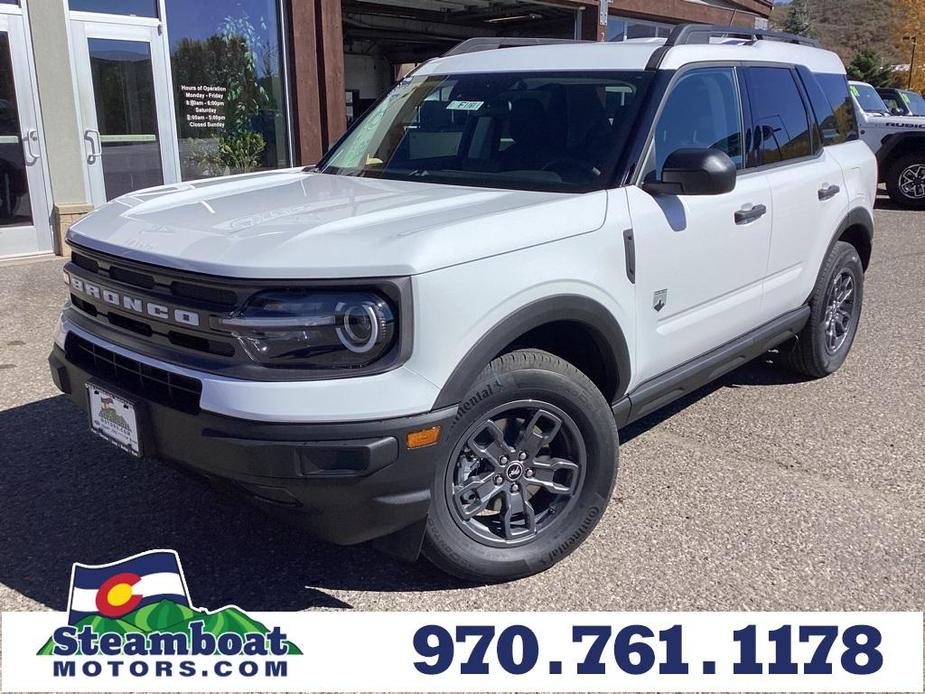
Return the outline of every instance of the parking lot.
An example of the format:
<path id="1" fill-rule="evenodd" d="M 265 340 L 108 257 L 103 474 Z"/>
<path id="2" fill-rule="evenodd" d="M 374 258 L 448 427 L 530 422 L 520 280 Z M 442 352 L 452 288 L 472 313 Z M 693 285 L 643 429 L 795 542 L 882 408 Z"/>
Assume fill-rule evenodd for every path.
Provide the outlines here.
<path id="1" fill-rule="evenodd" d="M 878 211 L 874 256 L 868 273 L 861 330 L 845 368 L 829 379 L 808 382 L 759 360 L 622 432 L 621 469 L 611 506 L 594 535 L 569 559 L 543 575 L 501 586 L 472 587 L 455 583 L 425 563 L 407 565 L 364 547 L 344 548 L 317 543 L 169 468 L 133 459 L 88 434 L 85 419 L 52 386 L 46 364 L 54 321 L 65 294 L 60 277 L 61 259 L 0 267 L 0 549 L 0 610 L 65 610 L 71 562 L 102 563 L 152 548 L 174 548 L 180 553 L 194 603 L 213 608 L 232 602 L 247 610 L 357 609 L 362 610 L 853 610 L 922 610 L 925 603 L 925 214 L 894 210 L 883 200 Z"/>

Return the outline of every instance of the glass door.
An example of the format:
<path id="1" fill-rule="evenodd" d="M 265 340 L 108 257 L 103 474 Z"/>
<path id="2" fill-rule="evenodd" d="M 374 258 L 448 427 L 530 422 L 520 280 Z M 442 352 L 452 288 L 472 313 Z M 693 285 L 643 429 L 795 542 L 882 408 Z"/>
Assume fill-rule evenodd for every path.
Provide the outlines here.
<path id="1" fill-rule="evenodd" d="M 80 112 L 92 203 L 96 206 L 123 194 L 144 188 L 178 181 L 178 165 L 169 98 L 170 80 L 158 20 L 132 18 L 134 22 L 73 20 L 72 35 L 80 101 Z"/>
<path id="2" fill-rule="evenodd" d="M 52 251 L 52 241 L 42 143 L 39 133 L 34 83 L 30 56 L 25 34 L 23 17 L 18 7 L 8 9 L 0 4 L 0 61 L 0 259 Z"/>

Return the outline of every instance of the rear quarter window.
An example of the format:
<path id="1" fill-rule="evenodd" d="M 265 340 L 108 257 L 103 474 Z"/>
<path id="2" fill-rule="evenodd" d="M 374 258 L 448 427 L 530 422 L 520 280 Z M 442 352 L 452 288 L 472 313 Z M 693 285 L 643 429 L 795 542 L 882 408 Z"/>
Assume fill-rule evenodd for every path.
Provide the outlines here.
<path id="1" fill-rule="evenodd" d="M 826 129 L 832 130 L 832 124 L 837 134 L 828 144 L 836 144 L 859 139 L 858 125 L 846 75 L 815 73 L 814 77 L 825 96 L 832 114 L 831 119 L 820 119 L 824 140 Z M 812 108 L 816 108 L 815 101 Z"/>

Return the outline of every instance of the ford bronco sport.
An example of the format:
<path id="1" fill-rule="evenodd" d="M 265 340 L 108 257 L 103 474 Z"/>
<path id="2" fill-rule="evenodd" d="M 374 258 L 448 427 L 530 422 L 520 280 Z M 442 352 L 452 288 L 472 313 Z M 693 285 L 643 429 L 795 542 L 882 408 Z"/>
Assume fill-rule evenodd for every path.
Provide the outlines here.
<path id="1" fill-rule="evenodd" d="M 782 362 L 808 377 L 823 377 L 842 366 L 856 336 L 872 242 L 877 163 L 859 134 L 843 66 L 837 57 L 796 36 L 689 24 L 665 39 L 615 44 L 472 39 L 401 80 L 316 166 L 144 189 L 115 199 L 73 225 L 67 237 L 73 254 L 63 273 L 70 297 L 57 328 L 50 363 L 55 384 L 87 413 L 91 430 L 136 456 L 152 457 L 224 482 L 262 507 L 298 521 L 317 536 L 343 545 L 373 540 L 401 557 L 422 553 L 450 574 L 474 581 L 503 581 L 539 572 L 569 554 L 593 531 L 611 499 L 617 470 L 618 429 L 775 347 Z"/>

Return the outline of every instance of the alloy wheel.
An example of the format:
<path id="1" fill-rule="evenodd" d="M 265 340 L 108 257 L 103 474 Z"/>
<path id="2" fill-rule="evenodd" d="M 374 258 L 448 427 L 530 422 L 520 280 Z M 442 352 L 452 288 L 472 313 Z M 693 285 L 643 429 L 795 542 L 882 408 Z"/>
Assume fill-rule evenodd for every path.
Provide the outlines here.
<path id="1" fill-rule="evenodd" d="M 899 188 L 902 194 L 910 199 L 918 200 L 925 199 L 925 165 L 921 164 L 914 164 L 905 168 L 900 175 L 899 180 Z"/>
<path id="2" fill-rule="evenodd" d="M 843 269 L 834 277 L 827 294 L 826 309 L 823 323 L 826 349 L 829 354 L 835 354 L 844 344 L 850 331 L 855 311 L 855 283 L 853 275 L 847 269 Z"/>
<path id="3" fill-rule="evenodd" d="M 456 523 L 470 537 L 489 546 L 510 546 L 528 543 L 555 524 L 577 498 L 583 479 L 587 460 L 584 442 L 577 425 L 567 413 L 547 402 L 525 400 L 506 404 L 491 411 L 466 431 L 454 450 L 446 481 L 447 502 Z"/>

